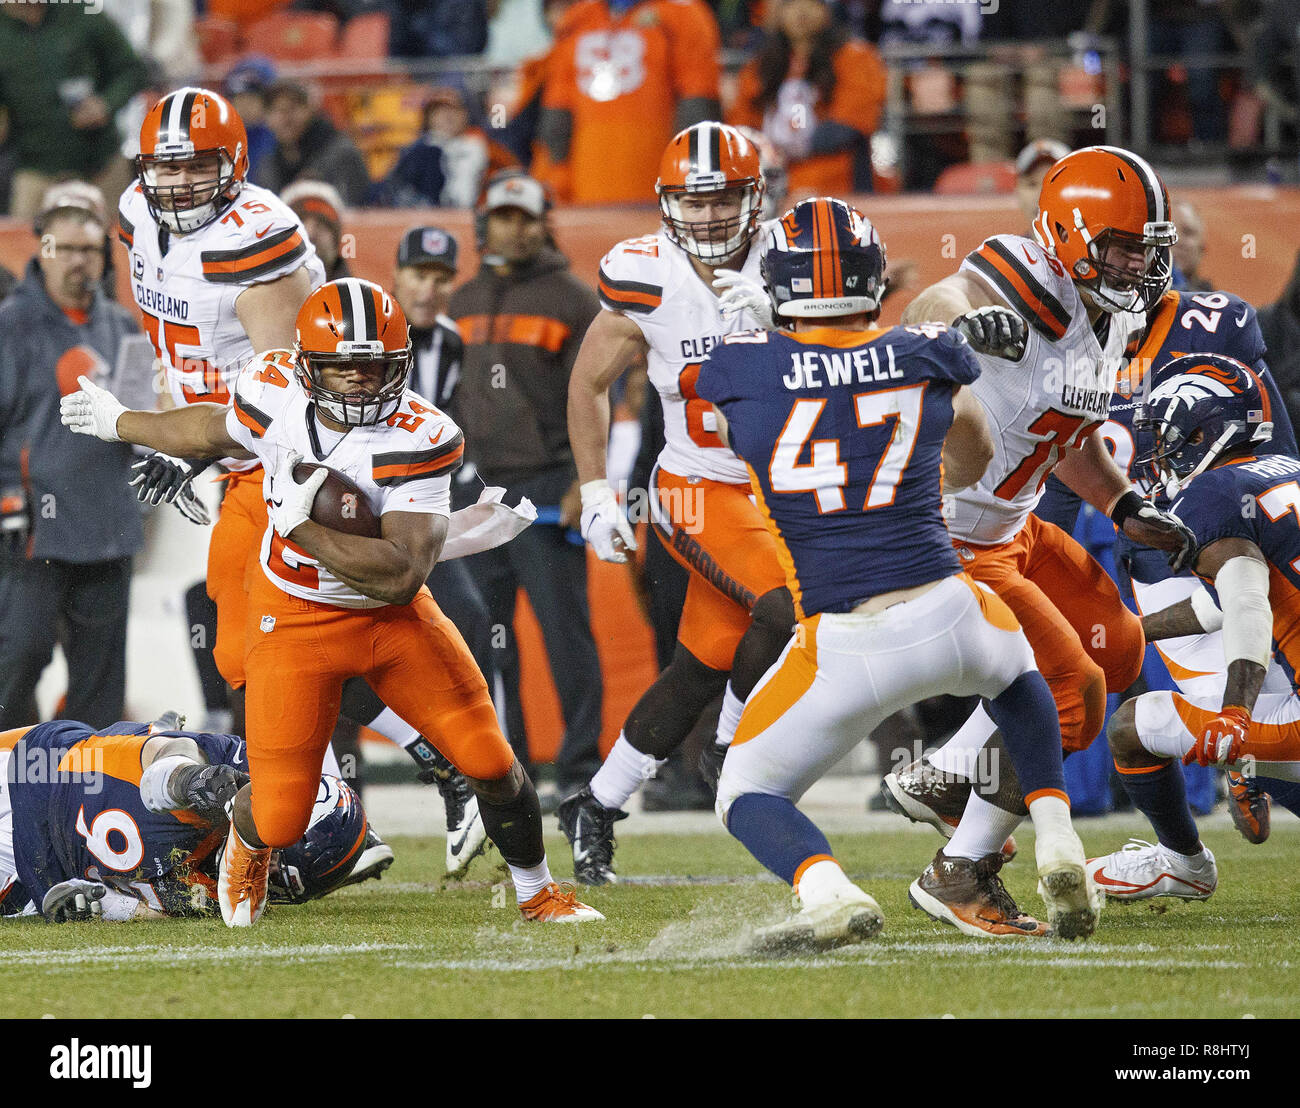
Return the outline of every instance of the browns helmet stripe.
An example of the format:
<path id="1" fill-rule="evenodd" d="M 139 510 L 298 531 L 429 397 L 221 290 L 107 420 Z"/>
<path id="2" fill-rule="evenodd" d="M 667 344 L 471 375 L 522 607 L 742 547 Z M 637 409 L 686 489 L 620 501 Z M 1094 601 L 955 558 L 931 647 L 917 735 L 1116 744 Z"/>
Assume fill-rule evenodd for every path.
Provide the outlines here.
<path id="1" fill-rule="evenodd" d="M 1148 222 L 1157 223 L 1169 220 L 1169 206 L 1167 192 L 1163 183 L 1149 164 L 1143 159 L 1127 150 L 1114 147 L 1101 147 L 1114 155 L 1131 168 L 1144 189 L 1147 201 Z"/>
<path id="2" fill-rule="evenodd" d="M 198 90 L 178 90 L 170 95 L 168 107 L 164 114 L 165 122 L 165 135 L 159 135 L 159 142 L 171 144 L 187 142 L 190 138 L 190 123 L 192 111 Z"/>
<path id="3" fill-rule="evenodd" d="M 377 298 L 381 295 L 378 290 L 370 287 L 360 288 L 363 313 L 365 337 L 370 340 L 379 339 L 378 314 Z"/>

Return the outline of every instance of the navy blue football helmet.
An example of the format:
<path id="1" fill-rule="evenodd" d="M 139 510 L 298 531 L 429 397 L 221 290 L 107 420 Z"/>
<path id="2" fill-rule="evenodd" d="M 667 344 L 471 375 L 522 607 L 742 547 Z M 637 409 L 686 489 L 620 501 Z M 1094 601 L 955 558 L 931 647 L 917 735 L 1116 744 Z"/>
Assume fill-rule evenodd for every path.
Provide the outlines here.
<path id="1" fill-rule="evenodd" d="M 272 852 L 269 881 L 269 899 L 274 903 L 298 903 L 322 897 L 340 886 L 350 874 L 364 847 L 368 822 L 359 798 L 349 785 L 337 777 L 322 775 L 308 828 L 303 837 L 291 846 Z"/>
<path id="2" fill-rule="evenodd" d="M 765 253 L 761 263 L 761 273 L 777 317 L 834 317 L 874 311 L 879 308 L 887 284 L 885 246 L 872 224 L 861 212 L 839 200 L 822 197 L 801 201 L 768 229 Z"/>
<path id="3" fill-rule="evenodd" d="M 1136 440 L 1135 473 L 1149 482 L 1154 492 L 1173 498 L 1197 475 L 1205 471 L 1228 451 L 1269 441 L 1273 432 L 1269 397 L 1255 372 L 1234 358 L 1216 354 L 1187 354 L 1172 360 L 1152 375 L 1149 394 L 1139 406 L 1134 417 Z"/>

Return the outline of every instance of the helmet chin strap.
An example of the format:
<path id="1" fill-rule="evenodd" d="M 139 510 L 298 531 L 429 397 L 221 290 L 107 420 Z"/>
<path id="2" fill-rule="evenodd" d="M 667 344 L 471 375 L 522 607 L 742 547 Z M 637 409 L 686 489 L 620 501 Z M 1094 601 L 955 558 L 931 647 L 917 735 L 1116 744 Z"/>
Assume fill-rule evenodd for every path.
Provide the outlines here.
<path id="1" fill-rule="evenodd" d="M 1242 429 L 1240 424 L 1234 421 L 1227 424 L 1219 437 L 1205 453 L 1198 464 L 1185 476 L 1181 478 L 1171 470 L 1172 475 L 1165 483 L 1165 491 L 1170 498 L 1177 497 L 1180 491 L 1196 477 L 1205 471 L 1218 458 L 1233 436 Z"/>

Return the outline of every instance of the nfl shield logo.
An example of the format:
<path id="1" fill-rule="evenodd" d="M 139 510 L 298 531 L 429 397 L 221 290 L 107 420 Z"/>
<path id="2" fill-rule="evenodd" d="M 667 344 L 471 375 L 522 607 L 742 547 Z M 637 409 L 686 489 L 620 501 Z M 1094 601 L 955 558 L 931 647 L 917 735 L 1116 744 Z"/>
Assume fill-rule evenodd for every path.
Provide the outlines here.
<path id="1" fill-rule="evenodd" d="M 161 283 L 164 277 L 164 273 L 163 269 L 160 265 L 157 269 L 156 280 Z"/>
<path id="2" fill-rule="evenodd" d="M 270 633 L 274 628 L 276 620 L 274 616 L 268 615 L 262 615 L 260 622 L 260 630 L 264 633 Z"/>

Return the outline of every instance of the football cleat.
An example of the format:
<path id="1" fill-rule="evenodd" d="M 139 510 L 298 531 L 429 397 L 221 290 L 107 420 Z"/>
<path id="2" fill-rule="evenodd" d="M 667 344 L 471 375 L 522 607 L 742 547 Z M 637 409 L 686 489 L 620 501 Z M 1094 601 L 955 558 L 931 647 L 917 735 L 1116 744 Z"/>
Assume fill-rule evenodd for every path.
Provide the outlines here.
<path id="1" fill-rule="evenodd" d="M 883 914 L 875 899 L 855 888 L 825 903 L 806 907 L 789 919 L 758 930 L 749 944 L 750 953 L 765 955 L 788 955 L 814 953 L 869 939 L 878 934 L 883 926 Z"/>
<path id="2" fill-rule="evenodd" d="M 394 852 L 380 837 L 371 826 L 367 825 L 362 851 L 349 875 L 342 885 L 358 884 L 370 878 L 379 879 L 384 871 L 394 863 Z"/>
<path id="3" fill-rule="evenodd" d="M 628 817 L 628 813 L 619 809 L 609 809 L 600 804 L 588 786 L 561 803 L 557 811 L 559 826 L 573 849 L 575 879 L 582 885 L 595 886 L 617 883 L 617 876 L 613 868 L 613 858 L 616 842 L 613 833 L 613 823 Z"/>
<path id="4" fill-rule="evenodd" d="M 1003 861 L 1000 854 L 990 854 L 976 861 L 962 858 L 949 858 L 940 851 L 921 876 L 909 887 L 909 899 L 914 906 L 937 920 L 954 926 L 963 933 L 981 938 L 1042 937 L 1050 934 L 1049 927 L 1020 910 L 998 876 Z"/>
<path id="5" fill-rule="evenodd" d="M 1203 847 L 1202 857 L 1192 858 L 1174 852 L 1162 844 L 1151 844 L 1142 840 L 1131 840 L 1118 852 L 1088 861 L 1088 873 L 1107 896 L 1119 900 L 1134 901 L 1163 896 L 1187 900 L 1207 900 L 1217 888 L 1217 866 L 1210 850 Z"/>
<path id="6" fill-rule="evenodd" d="M 1271 827 L 1270 822 L 1271 796 L 1262 790 L 1255 779 L 1246 777 L 1233 770 L 1227 772 L 1229 811 L 1234 826 L 1249 843 L 1260 844 L 1268 839 Z"/>
<path id="7" fill-rule="evenodd" d="M 970 781 L 938 769 L 927 759 L 923 757 L 898 770 L 892 771 L 882 780 L 880 792 L 887 808 L 915 822 L 925 823 L 935 828 L 947 839 L 951 839 L 963 813 L 972 788 Z M 1014 836 L 1008 836 L 1001 851 L 1004 862 L 1011 862 L 1019 848 Z"/>
<path id="8" fill-rule="evenodd" d="M 446 832 L 445 872 L 447 877 L 459 878 L 467 872 L 472 861 L 486 850 L 487 838 L 476 796 L 467 778 L 456 769 L 449 760 L 430 744 L 421 741 L 417 762 L 422 759 L 427 766 L 417 775 L 422 782 L 436 785 L 444 804 Z"/>
<path id="9" fill-rule="evenodd" d="M 1036 840 L 1036 858 L 1039 879 L 1038 890 L 1048 908 L 1048 922 L 1053 934 L 1066 939 L 1084 938 L 1092 934 L 1095 929 L 1105 897 L 1088 874 L 1083 846 L 1077 835 L 1071 831 L 1050 838 L 1040 833 Z"/>
<path id="10" fill-rule="evenodd" d="M 572 884 L 552 882 L 532 898 L 519 904 L 519 910 L 525 920 L 543 922 L 572 923 L 605 920 L 604 914 L 577 900 L 576 889 Z"/>
<path id="11" fill-rule="evenodd" d="M 218 867 L 217 892 L 222 918 L 229 927 L 250 927 L 260 918 L 268 899 L 268 882 L 272 851 L 270 847 L 252 848 L 245 843 L 232 822 Z"/>

